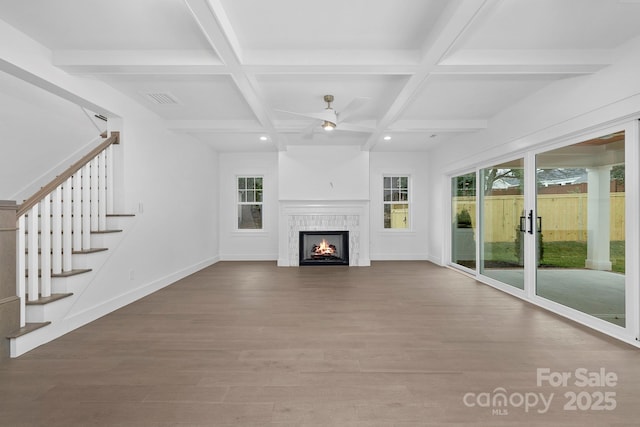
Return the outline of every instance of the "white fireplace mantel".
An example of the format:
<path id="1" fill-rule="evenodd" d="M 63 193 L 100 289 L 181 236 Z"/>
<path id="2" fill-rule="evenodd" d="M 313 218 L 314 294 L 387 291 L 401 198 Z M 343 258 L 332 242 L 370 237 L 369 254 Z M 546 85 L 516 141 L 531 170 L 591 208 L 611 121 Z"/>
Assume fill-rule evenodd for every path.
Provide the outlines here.
<path id="1" fill-rule="evenodd" d="M 332 201 L 324 200 L 320 201 L 310 200 L 280 200 L 279 231 L 279 251 L 278 266 L 299 266 L 298 254 L 299 231 L 349 231 L 349 260 L 350 266 L 370 266 L 369 249 L 369 200 L 338 200 Z"/>

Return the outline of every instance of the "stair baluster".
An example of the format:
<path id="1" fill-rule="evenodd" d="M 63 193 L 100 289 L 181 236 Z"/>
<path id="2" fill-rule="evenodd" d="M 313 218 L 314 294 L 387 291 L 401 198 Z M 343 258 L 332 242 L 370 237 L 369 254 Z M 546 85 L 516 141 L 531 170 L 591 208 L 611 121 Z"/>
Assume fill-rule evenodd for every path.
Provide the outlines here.
<path id="1" fill-rule="evenodd" d="M 90 231 L 107 230 L 106 220 L 107 214 L 113 212 L 112 144 L 118 144 L 118 133 L 114 132 L 111 136 L 87 155 L 21 205 L 16 219 L 17 227 L 17 292 L 20 299 L 20 327 L 24 328 L 28 323 L 26 306 L 31 302 L 53 297 L 58 298 L 67 294 L 52 295 L 52 275 L 63 275 L 67 273 L 77 273 L 73 269 L 72 255 L 74 251 L 90 251 L 91 247 Z"/>

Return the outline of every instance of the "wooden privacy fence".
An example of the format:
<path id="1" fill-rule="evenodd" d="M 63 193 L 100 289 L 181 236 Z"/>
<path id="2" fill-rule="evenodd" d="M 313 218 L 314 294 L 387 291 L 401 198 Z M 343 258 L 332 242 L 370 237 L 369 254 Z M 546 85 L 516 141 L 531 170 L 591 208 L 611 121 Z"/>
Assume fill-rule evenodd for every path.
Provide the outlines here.
<path id="1" fill-rule="evenodd" d="M 562 194 L 540 195 L 537 200 L 537 215 L 541 217 L 544 242 L 563 241 L 587 241 L 587 208 L 588 202 L 587 193 L 576 193 L 574 194 Z M 484 213 L 487 223 L 484 229 L 486 242 L 511 242 L 515 240 L 520 218 L 523 213 L 524 200 L 522 196 L 487 196 L 484 200 L 485 208 Z M 625 240 L 625 192 L 610 193 L 610 241 Z M 476 198 L 471 196 L 453 197 L 456 214 L 465 209 L 471 214 L 472 226 L 476 227 L 475 220 Z"/>

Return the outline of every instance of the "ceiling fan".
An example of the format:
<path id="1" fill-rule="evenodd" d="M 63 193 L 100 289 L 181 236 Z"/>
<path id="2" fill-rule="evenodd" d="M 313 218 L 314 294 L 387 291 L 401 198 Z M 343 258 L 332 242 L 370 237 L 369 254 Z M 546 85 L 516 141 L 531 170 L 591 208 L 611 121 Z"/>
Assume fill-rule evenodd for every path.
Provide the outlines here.
<path id="1" fill-rule="evenodd" d="M 332 108 L 331 104 L 334 100 L 334 95 L 324 95 L 324 101 L 328 104 L 323 111 L 316 113 L 300 113 L 282 110 L 276 110 L 278 111 L 298 116 L 314 119 L 314 121 L 304 132 L 305 135 L 311 136 L 319 123 L 325 131 L 330 132 L 335 129 L 356 132 L 371 132 L 375 129 L 368 127 L 359 125 L 345 121 L 370 101 L 370 98 L 362 97 L 354 98 L 340 113 Z"/>

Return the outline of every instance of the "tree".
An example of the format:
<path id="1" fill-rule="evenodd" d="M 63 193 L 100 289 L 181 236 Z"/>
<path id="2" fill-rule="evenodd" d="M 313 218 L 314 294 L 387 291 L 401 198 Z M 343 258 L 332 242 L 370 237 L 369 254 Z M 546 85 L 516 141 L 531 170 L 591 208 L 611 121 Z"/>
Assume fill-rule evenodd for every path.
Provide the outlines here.
<path id="1" fill-rule="evenodd" d="M 491 168 L 488 169 L 484 169 L 484 186 L 483 190 L 485 195 L 489 195 L 491 192 L 496 181 L 500 179 L 509 179 L 517 183 L 518 188 L 523 191 L 524 181 L 524 173 L 523 169 L 511 169 Z"/>
<path id="2" fill-rule="evenodd" d="M 624 164 L 622 165 L 617 165 L 612 167 L 611 172 L 611 180 L 615 181 L 619 184 L 624 184 L 625 178 L 625 168 Z"/>

